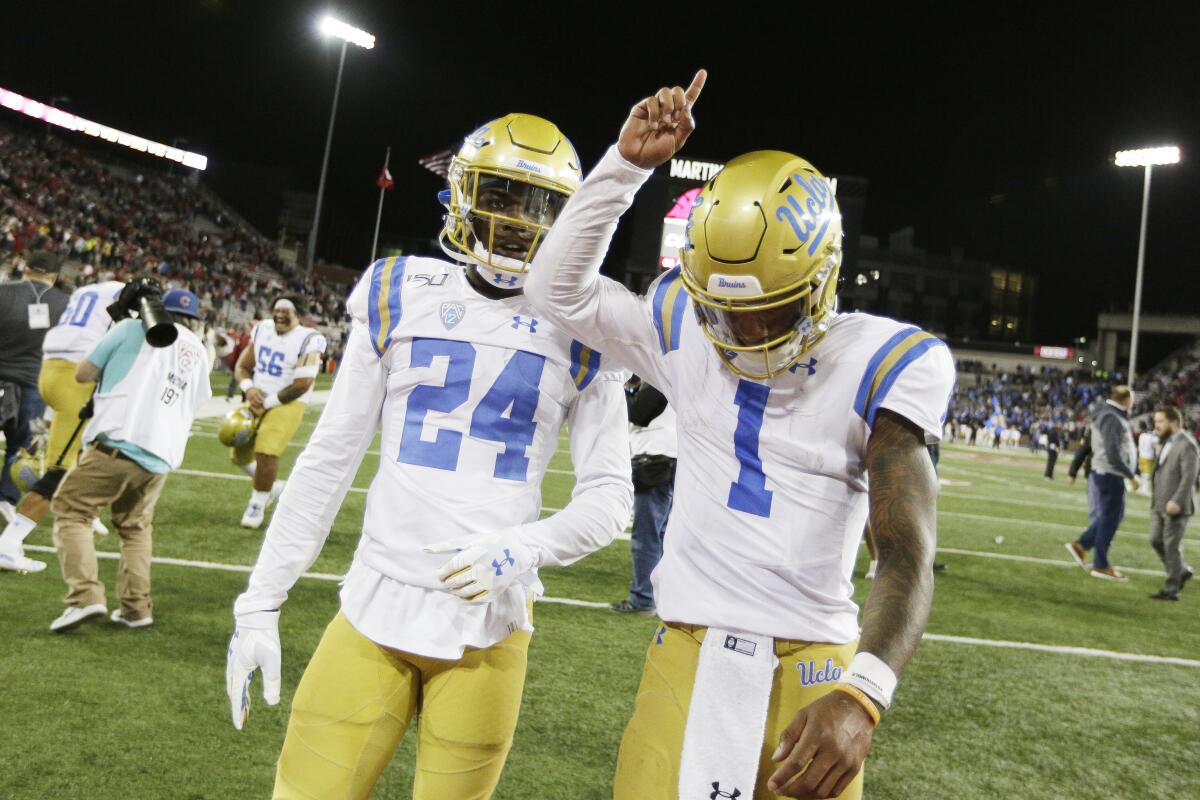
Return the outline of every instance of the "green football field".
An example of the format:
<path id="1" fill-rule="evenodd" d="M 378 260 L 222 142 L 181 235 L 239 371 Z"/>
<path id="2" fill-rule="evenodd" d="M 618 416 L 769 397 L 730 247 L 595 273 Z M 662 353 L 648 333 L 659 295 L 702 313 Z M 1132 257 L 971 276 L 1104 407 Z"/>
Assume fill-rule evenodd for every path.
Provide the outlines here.
<path id="1" fill-rule="evenodd" d="M 867 798 L 1200 798 L 1200 586 L 1193 585 L 1176 604 L 1148 600 L 1161 584 L 1160 564 L 1147 543 L 1148 502 L 1133 496 L 1112 559 L 1131 575 L 1127 585 L 1095 580 L 1071 562 L 1062 545 L 1087 524 L 1084 484 L 1067 485 L 1064 463 L 1055 482 L 1042 479 L 1042 460 L 1026 453 L 951 446 L 942 449 L 938 560 L 944 563 L 925 640 L 906 672 L 867 761 Z M 378 449 L 371 448 L 311 577 L 300 580 L 282 614 L 284 701 L 272 709 L 262 704 L 256 679 L 254 712 L 244 733 L 232 729 L 224 688 L 225 649 L 232 627 L 230 609 L 258 552 L 262 534 L 237 526 L 251 488 L 215 438 L 216 420 L 198 420 L 185 464 L 168 482 L 155 518 L 154 627 L 131 631 L 102 620 L 58 636 L 46 627 L 60 612 L 64 587 L 52 555 L 49 519 L 31 536 L 29 555 L 51 563 L 38 575 L 0 574 L 0 699 L 0 798 L 267 798 L 295 686 L 338 602 L 334 578 L 349 566 Z M 496 798 L 609 798 L 616 754 L 656 621 L 607 611 L 627 590 L 630 562 L 627 538 L 569 568 L 542 571 L 548 597 L 538 604 L 524 703 L 514 745 Z M 411 733 L 375 792 L 381 798 L 409 797 L 413 757 Z M 565 505 L 572 483 L 565 439 L 543 489 L 546 511 Z M 318 419 L 312 408 L 284 461 L 284 475 Z M 99 562 L 114 608 L 116 560 Z M 867 594 L 865 549 L 856 572 L 857 598 Z M 1192 563 L 1200 562 L 1200 536 L 1184 545 Z M 103 552 L 116 551 L 116 534 L 96 540 Z"/>

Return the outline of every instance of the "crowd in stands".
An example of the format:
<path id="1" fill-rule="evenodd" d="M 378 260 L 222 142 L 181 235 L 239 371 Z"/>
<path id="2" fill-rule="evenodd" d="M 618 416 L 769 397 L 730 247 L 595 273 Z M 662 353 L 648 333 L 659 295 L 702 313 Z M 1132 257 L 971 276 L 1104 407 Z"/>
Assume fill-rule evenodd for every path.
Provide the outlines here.
<path id="1" fill-rule="evenodd" d="M 268 305 L 283 291 L 304 297 L 312 323 L 324 329 L 333 349 L 340 340 L 347 286 L 335 285 L 297 274 L 280 260 L 273 242 L 233 218 L 217 199 L 183 173 L 190 170 L 145 169 L 98 158 L 56 136 L 39 136 L 0 127 L 0 266 L 5 274 L 19 267 L 23 254 L 37 247 L 54 250 L 78 268 L 65 273 L 85 282 L 103 272 L 114 272 L 121 280 L 135 275 L 156 278 L 165 288 L 186 287 L 196 293 L 215 327 L 238 331 L 254 320 L 268 316 Z"/>
<path id="2" fill-rule="evenodd" d="M 1047 366 L 1038 370 L 1018 367 L 1014 372 L 1001 371 L 977 361 L 959 361 L 958 366 L 960 380 L 950 405 L 946 423 L 945 437 L 967 443 L 1004 447 L 1028 446 L 1035 450 L 1048 439 L 1069 443 L 1076 442 L 1085 431 L 1096 404 L 1108 397 L 1112 387 L 1125 381 L 1124 374 L 1080 369 L 1065 370 Z M 1196 342 L 1167 359 L 1138 381 L 1135 387 L 1136 402 L 1131 418 L 1136 431 L 1151 428 L 1149 417 L 1155 409 L 1166 404 L 1183 409 L 1186 429 L 1193 430 L 1200 427 L 1200 415 L 1195 414 L 1193 405 L 1200 401 L 1200 342 Z"/>

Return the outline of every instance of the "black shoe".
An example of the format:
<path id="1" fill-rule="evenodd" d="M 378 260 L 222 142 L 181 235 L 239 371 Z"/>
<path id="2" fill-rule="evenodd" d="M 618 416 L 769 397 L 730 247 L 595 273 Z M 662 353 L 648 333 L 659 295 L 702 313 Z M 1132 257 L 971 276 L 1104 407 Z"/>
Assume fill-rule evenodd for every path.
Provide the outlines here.
<path id="1" fill-rule="evenodd" d="M 1189 580 L 1193 577 L 1194 573 L 1192 569 L 1187 569 L 1184 573 L 1181 579 L 1179 591 L 1183 590 Z"/>
<path id="2" fill-rule="evenodd" d="M 1169 592 L 1164 589 L 1155 594 L 1149 595 L 1150 599 L 1169 601 L 1178 601 L 1179 599 L 1178 594 Z"/>
<path id="3" fill-rule="evenodd" d="M 941 573 L 946 571 L 946 564 L 942 563 L 934 562 L 932 569 L 934 573 Z"/>
<path id="4" fill-rule="evenodd" d="M 653 615 L 657 609 L 653 608 L 642 608 L 634 606 L 627 598 L 623 600 L 610 604 L 609 609 L 617 613 L 630 614 Z"/>

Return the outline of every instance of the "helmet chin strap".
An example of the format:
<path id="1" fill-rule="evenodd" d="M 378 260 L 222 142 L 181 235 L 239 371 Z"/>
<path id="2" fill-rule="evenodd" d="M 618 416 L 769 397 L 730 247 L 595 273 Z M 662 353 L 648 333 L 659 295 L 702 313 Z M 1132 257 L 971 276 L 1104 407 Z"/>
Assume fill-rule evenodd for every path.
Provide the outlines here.
<path id="1" fill-rule="evenodd" d="M 474 241 L 472 253 L 467 253 L 449 244 L 444 233 L 439 239 L 439 243 L 444 253 L 456 262 L 464 264 L 468 269 L 472 269 L 489 285 L 499 289 L 508 291 L 522 289 L 528 274 L 527 270 L 519 272 L 496 269 L 488 264 L 489 256 L 492 263 L 520 271 L 525 264 L 522 260 L 489 253 L 479 240 Z"/>

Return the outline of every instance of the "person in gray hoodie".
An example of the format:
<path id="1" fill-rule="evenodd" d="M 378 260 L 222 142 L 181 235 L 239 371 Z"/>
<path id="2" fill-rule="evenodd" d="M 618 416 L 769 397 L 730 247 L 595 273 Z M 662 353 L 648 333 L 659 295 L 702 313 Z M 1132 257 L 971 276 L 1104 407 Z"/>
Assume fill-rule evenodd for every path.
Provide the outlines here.
<path id="1" fill-rule="evenodd" d="M 1099 407 L 1091 422 L 1092 471 L 1089 477 L 1089 518 L 1092 522 L 1076 541 L 1066 543 L 1066 548 L 1081 567 L 1097 578 L 1124 582 L 1128 579 L 1108 562 L 1108 549 L 1123 518 L 1125 509 L 1125 479 L 1131 480 L 1135 492 L 1140 485 L 1135 470 L 1137 454 L 1127 416 L 1135 398 L 1129 386 L 1115 386 L 1108 399 Z M 1090 569 L 1086 560 L 1087 550 L 1095 550 Z"/>

